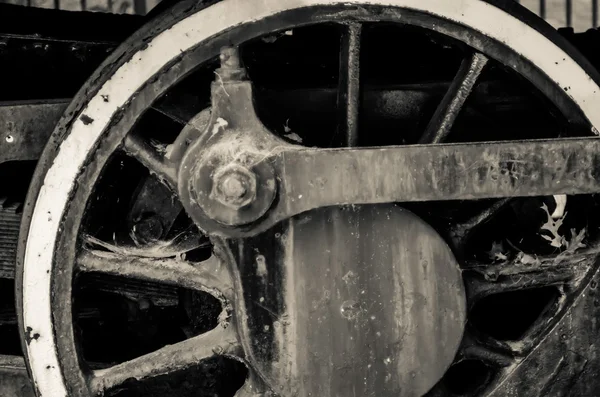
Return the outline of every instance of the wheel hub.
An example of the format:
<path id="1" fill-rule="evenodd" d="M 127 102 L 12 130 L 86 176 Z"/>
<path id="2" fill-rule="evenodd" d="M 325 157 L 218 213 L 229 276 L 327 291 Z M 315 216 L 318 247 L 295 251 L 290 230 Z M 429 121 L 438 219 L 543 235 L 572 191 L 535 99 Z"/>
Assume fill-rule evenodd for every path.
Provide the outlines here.
<path id="1" fill-rule="evenodd" d="M 273 390 L 282 395 L 293 396 L 344 396 L 355 395 L 372 396 L 419 396 L 428 391 L 441 377 L 453 360 L 462 337 L 466 316 L 464 286 L 457 262 L 443 239 L 427 224 L 415 215 L 397 206 L 385 205 L 319 209 L 293 219 L 279 232 L 247 241 L 238 260 L 241 286 L 238 292 L 246 307 L 246 315 L 240 317 L 240 326 L 250 362 L 262 375 Z M 252 247 L 267 238 L 275 238 L 275 250 L 281 255 L 267 257 Z"/>

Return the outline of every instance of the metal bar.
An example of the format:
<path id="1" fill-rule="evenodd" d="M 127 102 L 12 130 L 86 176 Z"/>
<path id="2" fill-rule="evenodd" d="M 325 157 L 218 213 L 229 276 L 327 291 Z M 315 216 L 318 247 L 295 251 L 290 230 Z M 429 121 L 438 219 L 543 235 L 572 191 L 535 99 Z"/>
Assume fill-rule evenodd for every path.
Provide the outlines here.
<path id="1" fill-rule="evenodd" d="M 463 345 L 458 354 L 461 358 L 478 360 L 494 367 L 500 368 L 509 366 L 515 362 L 515 358 L 507 352 L 501 351 L 490 346 L 487 346 L 468 335 L 464 337 Z"/>
<path id="2" fill-rule="evenodd" d="M 233 287 L 228 271 L 222 263 L 215 257 L 203 262 L 198 268 L 187 262 L 170 259 L 160 259 L 138 258 L 114 254 L 101 251 L 84 251 L 77 260 L 78 271 L 85 272 L 92 272 L 137 279 L 151 282 L 162 283 L 200 291 L 208 293 L 222 300 L 231 298 Z"/>
<path id="3" fill-rule="evenodd" d="M 443 142 L 449 133 L 459 113 L 477 81 L 488 60 L 483 54 L 475 53 L 463 60 L 455 77 L 449 88 L 435 112 L 419 142 L 420 144 L 431 143 L 438 143 Z"/>
<path id="4" fill-rule="evenodd" d="M 294 198 L 301 194 L 302 199 L 287 204 L 299 208 L 306 206 L 313 199 L 321 204 L 331 205 L 405 201 L 419 201 L 491 198 L 564 194 L 586 194 L 600 192 L 600 175 L 595 170 L 600 169 L 600 137 L 566 139 L 466 144 L 398 146 L 394 147 L 337 150 L 332 149 L 283 150 L 277 157 L 277 167 L 281 172 L 280 178 L 288 196 Z M 316 179 L 326 179 L 324 189 L 310 189 Z"/>
<path id="5" fill-rule="evenodd" d="M 154 377 L 184 369 L 192 366 L 207 358 L 218 356 L 226 356 L 239 358 L 243 353 L 233 326 L 224 327 L 220 324 L 214 329 L 200 335 L 172 345 L 168 345 L 151 353 L 144 355 L 109 368 L 94 371 L 94 376 L 90 381 L 93 395 L 101 395 L 107 390 L 119 385 L 129 379 L 141 380 Z"/>
<path id="6" fill-rule="evenodd" d="M 342 36 L 340 51 L 339 76 L 338 108 L 339 114 L 339 124 L 338 136 L 342 134 L 343 140 L 343 146 L 353 147 L 357 145 L 358 141 L 358 116 L 360 97 L 360 45 L 362 28 L 361 24 L 353 23 L 347 26 Z"/>
<path id="7" fill-rule="evenodd" d="M 566 22 L 566 26 L 568 27 L 572 27 L 572 0 L 566 0 L 565 2 Z"/>
<path id="8" fill-rule="evenodd" d="M 481 225 L 484 224 L 494 217 L 494 215 L 510 201 L 510 198 L 504 198 L 496 201 L 486 207 L 466 221 L 454 225 L 450 230 L 450 234 L 454 242 L 457 246 L 461 246 L 464 242 L 466 237 L 475 229 Z"/>
<path id="9" fill-rule="evenodd" d="M 0 163 L 11 161 L 34 160 L 38 159 L 60 117 L 68 105 L 69 100 L 56 100 L 40 102 L 20 102 L 0 104 Z"/>
<path id="10" fill-rule="evenodd" d="M 126 153 L 136 159 L 147 168 L 171 189 L 176 190 L 177 184 L 177 169 L 175 165 L 170 162 L 167 158 L 160 154 L 141 137 L 131 133 L 123 140 L 123 147 Z"/>
<path id="11" fill-rule="evenodd" d="M 580 253 L 576 253 L 571 256 L 558 256 L 546 258 L 536 258 L 532 256 L 530 260 L 538 261 L 534 263 L 522 262 L 518 259 L 494 265 L 477 265 L 465 270 L 464 276 L 467 293 L 467 298 L 472 306 L 477 301 L 487 296 L 499 293 L 553 285 L 563 284 L 584 273 L 594 265 L 597 252 L 584 251 Z M 479 273 L 478 278 L 471 273 Z"/>
<path id="12" fill-rule="evenodd" d="M 338 205 L 420 201 L 468 200 L 491 198 L 545 196 L 560 194 L 588 194 L 600 192 L 600 150 L 600 137 L 566 139 L 466 144 L 421 145 L 354 149 L 311 149 L 283 148 L 279 153 L 267 154 L 262 161 L 269 162 L 274 166 L 279 185 L 278 200 L 265 219 L 250 230 L 237 230 L 226 233 L 238 236 L 255 234 L 282 220 L 315 208 Z"/>
<path id="13" fill-rule="evenodd" d="M 598 27 L 598 0 L 592 0 L 592 28 L 594 28 Z"/>
<path id="14" fill-rule="evenodd" d="M 58 10 L 59 8 L 60 10 L 60 0 L 54 0 L 54 8 Z"/>

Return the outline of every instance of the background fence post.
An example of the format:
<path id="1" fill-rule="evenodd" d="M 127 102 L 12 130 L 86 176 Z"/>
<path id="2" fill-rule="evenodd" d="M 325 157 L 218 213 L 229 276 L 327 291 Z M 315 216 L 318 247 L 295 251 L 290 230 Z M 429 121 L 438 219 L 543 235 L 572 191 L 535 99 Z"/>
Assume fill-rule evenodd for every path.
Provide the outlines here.
<path id="1" fill-rule="evenodd" d="M 140 15 L 145 15 L 147 11 L 146 10 L 146 1 L 144 0 L 134 0 L 134 4 L 133 2 L 134 8 L 134 13 Z"/>

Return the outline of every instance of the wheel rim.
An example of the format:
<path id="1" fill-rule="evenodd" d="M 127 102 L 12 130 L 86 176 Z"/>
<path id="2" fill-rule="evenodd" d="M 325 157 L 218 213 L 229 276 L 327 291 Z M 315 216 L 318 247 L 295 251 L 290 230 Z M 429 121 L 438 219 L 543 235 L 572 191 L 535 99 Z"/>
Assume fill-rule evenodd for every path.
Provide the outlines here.
<path id="1" fill-rule="evenodd" d="M 144 50 L 131 57 L 132 61 L 120 66 L 113 79 L 101 87 L 67 132 L 68 136 L 59 150 L 55 161 L 45 174 L 44 183 L 32 213 L 29 230 L 44 230 L 45 233 L 28 233 L 23 262 L 23 291 L 21 299 L 24 309 L 23 330 L 36 341 L 27 345 L 28 357 L 38 357 L 29 363 L 34 380 L 40 393 L 59 396 L 67 395 L 63 375 L 72 371 L 61 367 L 58 356 L 75 355 L 75 348 L 72 342 L 68 342 L 56 352 L 56 330 L 52 324 L 71 317 L 69 304 L 63 304 L 62 314 L 53 315 L 50 301 L 51 277 L 56 273 L 55 256 L 56 236 L 60 235 L 58 245 L 62 247 L 70 245 L 67 230 L 79 230 L 79 219 L 63 219 L 79 170 L 88 160 L 88 153 L 98 144 L 107 126 L 114 120 L 118 109 L 155 73 L 167 62 L 157 62 L 143 74 L 137 69 L 149 59 L 156 59 L 158 53 L 161 59 L 173 59 L 186 49 L 201 44 L 203 40 L 238 23 L 231 18 L 241 18 L 240 22 L 245 22 L 245 12 L 233 13 L 222 12 L 232 6 L 246 11 L 257 19 L 302 6 L 306 6 L 305 2 L 267 2 L 259 15 L 240 2 L 226 1 L 192 15 L 215 22 L 201 32 L 192 28 L 198 23 L 191 16 L 178 22 L 169 34 L 162 33 Z M 530 62 L 537 65 L 557 81 L 569 75 L 569 96 L 581 109 L 594 126 L 600 125 L 600 117 L 592 111 L 598 103 L 598 88 L 589 75 L 565 53 L 538 33 L 530 29 L 523 33 L 524 25 L 519 23 L 518 29 L 502 29 L 495 35 L 498 39 L 522 54 L 529 48 L 538 48 L 534 53 L 545 58 L 531 57 Z M 435 1 L 394 1 L 391 6 L 423 11 L 473 26 L 494 38 L 493 28 L 515 22 L 511 16 L 486 3 L 466 0 L 460 7 Z M 185 55 L 177 77 L 176 73 L 154 92 L 142 91 L 150 101 L 168 88 L 184 72 L 191 69 L 199 62 L 202 55 Z M 69 391 L 75 395 L 83 394 L 86 387 L 80 374 L 67 382 L 79 385 Z M 117 139 L 109 143 L 100 143 L 97 153 L 111 153 L 119 143 Z M 137 117 L 134 111 L 134 116 L 120 123 L 124 134 Z M 66 259 L 74 256 L 75 247 L 61 251 L 61 257 Z M 175 51 L 169 51 L 175 36 L 182 45 Z M 90 187 L 77 187 L 77 194 L 89 195 Z M 100 161 L 96 170 L 86 170 L 85 174 L 97 175 L 102 167 Z M 120 82 L 116 91 L 113 82 L 121 79 L 128 82 L 126 90 Z M 61 338 L 72 339 L 72 331 L 59 332 Z M 528 40 L 514 40 L 524 35 L 528 38 L 536 37 L 535 46 Z M 56 280 L 55 287 L 64 292 L 70 292 L 70 286 L 59 286 Z M 209 43 L 214 51 L 221 43 L 218 38 Z M 476 22 L 483 15 L 491 15 L 492 23 L 488 20 Z M 556 59 L 564 56 L 564 61 L 556 65 Z M 186 34 L 191 32 L 198 35 L 190 39 Z M 548 47 L 549 51 L 540 51 L 540 45 Z M 203 57 L 211 58 L 207 49 Z M 369 5 L 370 2 L 362 1 L 357 3 Z M 233 32 L 227 40 L 237 36 Z M 330 2 L 326 5 L 333 5 L 339 2 Z M 284 30 L 289 25 L 280 25 Z M 71 270 L 61 269 L 69 274 Z"/>

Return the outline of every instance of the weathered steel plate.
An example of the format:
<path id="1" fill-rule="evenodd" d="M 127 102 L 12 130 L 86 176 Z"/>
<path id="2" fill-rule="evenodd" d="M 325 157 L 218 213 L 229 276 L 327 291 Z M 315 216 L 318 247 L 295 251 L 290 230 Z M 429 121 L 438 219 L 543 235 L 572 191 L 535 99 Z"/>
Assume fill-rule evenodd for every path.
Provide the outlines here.
<path id="1" fill-rule="evenodd" d="M 68 104 L 68 100 L 52 100 L 52 101 L 21 103 L 0 104 L 0 163 L 9 161 L 38 160 L 55 126 Z"/>
<path id="2" fill-rule="evenodd" d="M 395 147 L 333 150 L 314 149 L 286 151 L 278 155 L 276 160 L 282 191 L 280 208 L 290 215 L 302 212 L 316 206 L 387 202 L 450 200 L 466 200 L 501 197 L 522 196 L 540 196 L 558 194 L 586 194 L 600 192 L 600 138 L 593 137 L 552 140 L 499 142 L 470 144 L 419 145 Z"/>
<path id="3" fill-rule="evenodd" d="M 464 287 L 458 266 L 448 246 L 436 232 L 415 215 L 394 205 L 319 209 L 293 219 L 260 236 L 234 244 L 233 253 L 237 256 L 239 275 L 239 300 L 245 303 L 244 315 L 239 317 L 244 342 L 250 361 L 275 391 L 285 396 L 421 396 L 439 380 L 453 359 L 461 339 L 466 316 Z"/>
<path id="4" fill-rule="evenodd" d="M 340 149 L 309 149 L 296 146 L 280 146 L 265 155 L 262 160 L 273 166 L 278 184 L 277 200 L 264 218 L 251 225 L 236 230 L 223 228 L 217 232 L 232 236 L 244 236 L 258 233 L 285 219 L 312 209 L 338 205 L 425 201 L 466 200 L 507 197 L 545 196 L 560 194 L 591 194 L 600 192 L 600 137 L 566 139 L 431 145 L 416 145 L 374 148 Z M 250 150 L 240 146 L 239 151 Z"/>

